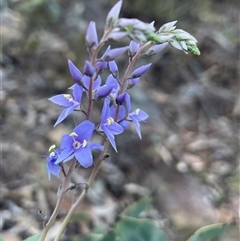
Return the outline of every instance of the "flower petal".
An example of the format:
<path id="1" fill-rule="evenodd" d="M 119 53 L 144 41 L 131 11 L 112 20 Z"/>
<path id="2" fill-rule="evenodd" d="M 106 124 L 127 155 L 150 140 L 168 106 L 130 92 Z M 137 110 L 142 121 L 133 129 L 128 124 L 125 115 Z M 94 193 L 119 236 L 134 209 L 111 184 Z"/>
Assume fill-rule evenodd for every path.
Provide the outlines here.
<path id="1" fill-rule="evenodd" d="M 94 149 L 102 151 L 104 147 L 101 145 L 97 143 L 90 143 L 89 145 L 91 149 Z"/>
<path id="2" fill-rule="evenodd" d="M 101 128 L 108 138 L 112 146 L 117 153 L 117 151 L 116 144 L 114 139 L 115 139 L 113 134 L 112 134 L 110 130 L 108 130 L 108 129 L 105 125 L 101 125 Z"/>
<path id="3" fill-rule="evenodd" d="M 82 166 L 86 168 L 90 167 L 93 163 L 93 159 L 90 146 L 88 145 L 83 148 L 81 148 L 76 151 L 75 152 L 75 156 L 77 160 Z"/>
<path id="4" fill-rule="evenodd" d="M 95 128 L 95 125 L 91 122 L 87 120 L 86 120 L 81 123 L 81 124 L 76 127 L 75 127 L 74 131 L 78 136 L 78 138 L 77 139 L 81 141 L 81 142 L 85 140 L 87 140 L 87 141 L 91 139 L 93 132 Z"/>
<path id="5" fill-rule="evenodd" d="M 133 121 L 133 125 L 134 123 L 135 128 L 140 139 L 142 139 L 140 127 L 140 123 L 134 118 L 132 119 Z"/>
<path id="6" fill-rule="evenodd" d="M 141 110 L 136 114 L 137 110 L 133 111 L 133 112 L 129 114 L 130 119 L 134 118 L 135 119 L 138 121 L 143 121 L 147 119 L 149 117 L 147 113 Z"/>
<path id="7" fill-rule="evenodd" d="M 70 147 L 66 148 L 63 150 L 62 151 L 58 158 L 57 159 L 55 163 L 56 164 L 58 164 L 63 161 L 70 157 L 74 152 L 74 149 L 72 148 L 68 148 Z"/>
<path id="8" fill-rule="evenodd" d="M 95 79 L 93 86 L 93 90 L 95 90 L 100 87 L 102 80 L 100 75 L 99 74 L 96 80 Z"/>
<path id="9" fill-rule="evenodd" d="M 72 102 L 68 101 L 70 100 L 65 97 L 67 96 L 63 94 L 59 94 L 59 95 L 54 96 L 48 99 L 49 100 L 56 104 L 64 107 L 68 107 L 72 105 Z M 72 96 L 71 95 L 67 95 L 70 97 L 68 98 L 72 98 Z"/>
<path id="10" fill-rule="evenodd" d="M 107 98 L 104 100 L 104 104 L 102 110 L 101 119 L 101 123 L 102 123 L 106 122 L 108 117 L 110 117 L 109 102 L 111 101 Z"/>
<path id="11" fill-rule="evenodd" d="M 61 114 L 59 116 L 54 126 L 54 127 L 56 126 L 61 122 L 70 114 L 76 109 L 78 108 L 79 104 L 75 104 L 63 110 Z"/>
<path id="12" fill-rule="evenodd" d="M 73 95 L 75 100 L 79 103 L 81 103 L 82 96 L 83 90 L 83 88 L 77 84 L 73 85 L 71 89 L 73 90 Z"/>
<path id="13" fill-rule="evenodd" d="M 73 148 L 73 138 L 68 134 L 64 134 L 62 137 L 60 148 L 61 152 L 63 152 L 61 151 L 67 148 Z"/>
<path id="14" fill-rule="evenodd" d="M 105 127 L 114 135 L 117 135 L 122 133 L 123 131 L 123 129 L 121 125 L 116 122 L 114 122 L 110 125 Z"/>
<path id="15" fill-rule="evenodd" d="M 78 68 L 73 64 L 71 60 L 68 60 L 68 62 L 69 70 L 73 80 L 77 83 L 81 81 L 83 75 L 82 74 Z"/>

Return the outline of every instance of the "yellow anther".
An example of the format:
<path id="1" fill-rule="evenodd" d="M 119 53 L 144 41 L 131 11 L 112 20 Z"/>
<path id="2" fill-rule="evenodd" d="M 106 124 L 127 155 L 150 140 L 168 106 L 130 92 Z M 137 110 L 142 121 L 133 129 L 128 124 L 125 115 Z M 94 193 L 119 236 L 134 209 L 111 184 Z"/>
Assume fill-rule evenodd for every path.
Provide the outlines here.
<path id="1" fill-rule="evenodd" d="M 82 147 L 85 147 L 87 145 L 87 141 L 85 139 L 82 144 Z"/>
<path id="2" fill-rule="evenodd" d="M 137 115 L 138 115 L 140 111 L 139 107 L 138 110 L 137 108 L 135 112 L 136 114 Z"/>
<path id="3" fill-rule="evenodd" d="M 53 146 L 50 146 L 48 151 L 50 152 L 56 148 L 56 145 L 51 145 Z"/>
<path id="4" fill-rule="evenodd" d="M 68 94 L 66 94 L 62 95 L 70 102 L 74 101 L 73 100 L 72 96 Z"/>
<path id="5" fill-rule="evenodd" d="M 73 133 L 69 134 L 71 137 L 77 137 L 78 136 L 75 132 L 71 132 Z"/>
<path id="6" fill-rule="evenodd" d="M 49 156 L 52 157 L 56 156 L 55 155 L 55 152 L 51 152 Z"/>
<path id="7" fill-rule="evenodd" d="M 107 120 L 107 125 L 112 125 L 110 124 L 114 123 L 114 119 L 111 117 L 110 116 Z"/>

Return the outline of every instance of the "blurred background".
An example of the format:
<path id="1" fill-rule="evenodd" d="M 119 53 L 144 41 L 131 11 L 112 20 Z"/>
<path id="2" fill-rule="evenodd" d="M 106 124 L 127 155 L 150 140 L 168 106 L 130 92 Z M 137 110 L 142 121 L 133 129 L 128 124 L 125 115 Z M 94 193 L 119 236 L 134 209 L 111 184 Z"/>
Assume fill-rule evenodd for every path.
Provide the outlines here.
<path id="1" fill-rule="evenodd" d="M 139 64 L 153 62 L 152 67 L 137 86 L 130 90 L 134 106 L 139 107 L 147 112 L 150 117 L 142 126 L 143 140 L 139 140 L 134 128 L 129 128 L 123 135 L 117 136 L 118 154 L 109 149 L 111 156 L 103 165 L 94 184 L 79 211 L 84 210 L 84 215 L 69 224 L 64 240 L 70 240 L 75 236 L 82 237 L 97 227 L 106 230 L 110 229 L 123 209 L 135 201 L 149 195 L 153 200 L 151 210 L 144 215 L 155 220 L 172 241 L 183 241 L 201 226 L 221 222 L 230 222 L 238 218 L 239 200 L 239 173 L 240 157 L 239 150 L 240 88 L 239 70 L 239 1 L 215 0 L 188 0 L 176 1 L 148 0 L 128 1 L 124 0 L 120 17 L 137 18 L 146 22 L 155 21 L 156 29 L 167 22 L 178 20 L 177 27 L 191 33 L 198 41 L 201 56 L 187 55 L 169 46 L 155 57 L 141 60 Z M 1 74 L 2 130 L 1 190 L 0 204 L 2 220 L 0 224 L 4 240 L 18 241 L 39 232 L 43 224 L 37 212 L 38 207 L 50 215 L 56 203 L 59 180 L 54 178 L 49 182 L 46 173 L 46 161 L 44 157 L 53 143 L 59 144 L 62 135 L 72 131 L 73 123 L 71 117 L 55 128 L 53 126 L 59 114 L 59 109 L 46 99 L 60 93 L 66 93 L 67 88 L 73 83 L 68 70 L 67 60 L 71 59 L 81 70 L 87 55 L 84 41 L 86 29 L 90 20 L 96 21 L 99 37 L 102 33 L 107 12 L 117 2 L 110 0 L 8 0 L 1 3 Z M 62 210 L 50 236 L 54 236 L 59 224 L 72 202 L 72 195 L 65 200 Z M 91 169 L 78 169 L 72 181 L 77 183 L 86 181 L 90 173 Z M 238 228 L 234 228 L 220 240 L 239 240 Z M 126 65 L 124 57 L 118 59 L 119 68 L 123 70 Z M 126 38 L 120 46 L 127 45 L 129 41 Z"/>

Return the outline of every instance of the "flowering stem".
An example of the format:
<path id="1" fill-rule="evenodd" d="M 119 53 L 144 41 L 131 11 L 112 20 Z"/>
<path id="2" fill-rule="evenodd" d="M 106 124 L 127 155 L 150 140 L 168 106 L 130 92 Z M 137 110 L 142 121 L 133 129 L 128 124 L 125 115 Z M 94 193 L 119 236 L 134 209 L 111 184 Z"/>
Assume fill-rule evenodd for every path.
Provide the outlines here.
<path id="1" fill-rule="evenodd" d="M 104 32 L 103 36 L 98 45 L 91 55 L 90 60 L 91 58 L 91 63 L 94 67 L 95 65 L 97 60 L 97 56 L 100 50 L 104 44 L 108 35 L 111 33 L 112 29 L 112 28 Z M 91 77 L 88 93 L 88 107 L 86 117 L 87 121 L 88 120 L 90 119 L 93 106 L 92 91 L 93 87 L 94 77 Z"/>
<path id="2" fill-rule="evenodd" d="M 123 78 L 121 82 L 119 95 L 120 94 L 121 94 L 125 91 L 128 78 L 128 77 L 130 74 L 130 72 L 133 66 L 139 57 L 143 50 L 147 47 L 152 44 L 151 41 L 148 41 L 148 42 L 144 44 L 132 58 L 130 61 L 126 70 Z M 117 105 L 115 112 L 114 120 L 117 121 L 117 119 L 119 111 L 119 105 Z"/>
<path id="3" fill-rule="evenodd" d="M 71 207 L 68 213 L 64 219 L 62 224 L 56 237 L 54 240 L 55 241 L 59 241 L 63 234 L 70 219 L 73 213 L 82 201 L 86 195 L 89 187 L 91 186 L 100 168 L 101 164 L 104 159 L 104 155 L 108 147 L 109 143 L 109 142 L 107 139 L 104 144 L 104 148 L 95 164 L 92 172 L 87 182 L 85 187 L 80 195 L 73 205 Z"/>
<path id="4" fill-rule="evenodd" d="M 120 94 L 121 94 L 125 91 L 126 87 L 126 83 L 128 79 L 128 77 L 130 74 L 130 72 L 137 59 L 138 59 L 143 50 L 150 45 L 151 45 L 151 41 L 148 41 L 148 42 L 144 44 L 132 58 L 125 72 L 122 82 L 120 90 Z"/>
<path id="5" fill-rule="evenodd" d="M 64 179 L 62 187 L 62 190 L 59 197 L 57 201 L 57 203 L 53 212 L 51 216 L 45 226 L 41 234 L 39 241 L 44 241 L 47 234 L 49 230 L 53 224 L 60 210 L 61 205 L 66 193 L 66 191 L 68 188 L 69 183 L 71 175 L 74 169 L 76 164 L 76 160 L 73 160 L 71 163 L 70 167 L 66 176 Z"/>

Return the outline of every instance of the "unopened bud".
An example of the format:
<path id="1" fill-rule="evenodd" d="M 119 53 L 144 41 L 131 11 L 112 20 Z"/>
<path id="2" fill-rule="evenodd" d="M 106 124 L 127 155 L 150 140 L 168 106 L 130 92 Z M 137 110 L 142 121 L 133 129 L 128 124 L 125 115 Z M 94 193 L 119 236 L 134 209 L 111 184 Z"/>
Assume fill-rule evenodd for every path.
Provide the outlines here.
<path id="1" fill-rule="evenodd" d="M 77 67 L 73 64 L 71 60 L 68 60 L 68 62 L 69 70 L 73 80 L 77 83 L 80 83 L 83 76 L 83 75 Z"/>
<path id="2" fill-rule="evenodd" d="M 84 74 L 90 77 L 92 77 L 95 71 L 95 69 L 89 61 L 86 61 L 84 67 Z"/>
<path id="3" fill-rule="evenodd" d="M 89 24 L 86 34 L 85 40 L 86 42 L 86 46 L 90 48 L 94 47 L 92 46 L 97 46 L 98 44 L 98 38 L 97 33 L 96 26 L 95 22 L 91 21 Z"/>

